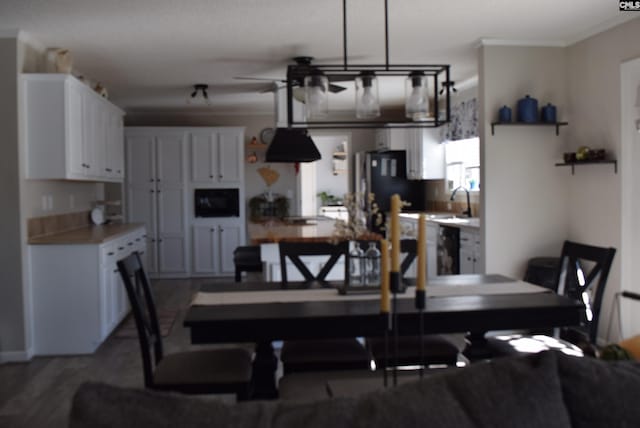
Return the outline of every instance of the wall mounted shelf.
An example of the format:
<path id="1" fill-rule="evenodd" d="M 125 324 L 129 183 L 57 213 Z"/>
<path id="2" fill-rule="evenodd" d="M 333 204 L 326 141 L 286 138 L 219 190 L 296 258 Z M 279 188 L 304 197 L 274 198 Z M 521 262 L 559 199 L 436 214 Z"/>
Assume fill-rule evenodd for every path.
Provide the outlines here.
<path id="1" fill-rule="evenodd" d="M 555 166 L 559 167 L 570 166 L 571 168 L 572 176 L 575 172 L 575 166 L 583 165 L 606 164 L 610 164 L 614 166 L 614 171 L 617 175 L 617 160 L 593 160 L 591 161 L 581 161 L 565 163 L 556 163 Z"/>
<path id="2" fill-rule="evenodd" d="M 568 125 L 568 122 L 543 123 L 543 122 L 530 123 L 518 122 L 491 122 L 491 129 L 492 135 L 495 135 L 495 126 L 552 126 L 556 128 L 556 135 L 559 135 L 559 127 Z"/>

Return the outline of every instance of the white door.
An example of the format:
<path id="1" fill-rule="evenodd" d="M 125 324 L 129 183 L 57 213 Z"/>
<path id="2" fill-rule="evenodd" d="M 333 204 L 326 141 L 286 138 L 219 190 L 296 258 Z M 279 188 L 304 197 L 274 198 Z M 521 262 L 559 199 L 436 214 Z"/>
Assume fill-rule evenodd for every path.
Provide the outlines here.
<path id="1" fill-rule="evenodd" d="M 227 274 L 232 275 L 235 271 L 235 265 L 233 259 L 233 251 L 240 245 L 241 231 L 241 226 L 236 224 L 219 224 L 218 231 L 219 245 L 215 248 L 219 248 L 219 254 L 218 259 L 220 260 L 219 273 L 222 274 Z"/>
<path id="2" fill-rule="evenodd" d="M 241 155 L 244 142 L 242 141 L 243 137 L 242 132 L 235 130 L 222 130 L 217 133 L 218 150 L 217 153 L 217 178 L 220 183 L 237 183 L 241 181 L 241 161 L 242 163 Z"/>
<path id="3" fill-rule="evenodd" d="M 214 147 L 216 134 L 209 131 L 203 132 L 190 132 L 191 175 L 192 182 L 202 182 L 209 183 L 218 178 L 214 176 L 213 166 L 214 158 Z"/>
<path id="4" fill-rule="evenodd" d="M 192 239 L 193 245 L 193 267 L 194 273 L 216 273 L 217 267 L 214 258 L 215 249 L 214 238 L 216 234 L 216 225 L 205 225 L 203 226 L 194 226 Z"/>
<path id="5" fill-rule="evenodd" d="M 157 166 L 156 183 L 157 188 L 156 193 L 157 205 L 158 271 L 164 273 L 183 273 L 187 271 L 186 254 L 186 225 L 185 212 L 186 196 L 185 177 L 184 138 L 183 133 L 164 133 L 157 136 L 156 157 Z"/>

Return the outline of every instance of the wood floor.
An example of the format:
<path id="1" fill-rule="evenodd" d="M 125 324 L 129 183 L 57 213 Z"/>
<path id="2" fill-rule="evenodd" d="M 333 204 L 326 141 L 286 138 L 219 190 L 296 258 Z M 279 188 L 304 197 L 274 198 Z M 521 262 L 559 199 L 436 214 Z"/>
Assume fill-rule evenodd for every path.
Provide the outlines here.
<path id="1" fill-rule="evenodd" d="M 117 338 L 112 334 L 93 355 L 87 356 L 53 357 L 37 357 L 27 363 L 14 363 L 0 365 L 0 427 L 7 428 L 66 427 L 73 394 L 79 385 L 86 381 L 97 381 L 129 387 L 139 387 L 143 386 L 142 367 L 139 344 L 136 338 Z M 195 279 L 191 280 L 153 280 L 157 307 L 178 311 L 178 315 L 169 336 L 164 338 L 166 352 L 170 353 L 189 348 L 189 331 L 181 326 L 185 313 L 193 294 L 203 282 L 211 283 L 217 281 L 210 279 Z M 211 398 L 233 400 L 232 396 Z"/>

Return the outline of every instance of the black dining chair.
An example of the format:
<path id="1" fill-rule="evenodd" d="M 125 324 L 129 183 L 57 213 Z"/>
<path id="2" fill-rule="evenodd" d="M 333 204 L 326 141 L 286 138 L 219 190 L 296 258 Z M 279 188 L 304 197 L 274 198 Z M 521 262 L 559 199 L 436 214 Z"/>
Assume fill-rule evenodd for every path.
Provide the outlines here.
<path id="1" fill-rule="evenodd" d="M 141 349 L 145 387 L 158 390 L 167 390 L 190 394 L 235 393 L 238 400 L 248 399 L 250 395 L 250 384 L 252 373 L 252 355 L 248 350 L 237 348 L 186 351 L 165 355 L 155 304 L 149 281 L 138 253 L 134 252 L 129 256 L 116 262 L 130 301 L 137 329 Z"/>
<path id="2" fill-rule="evenodd" d="M 602 303 L 605 288 L 612 263 L 616 252 L 616 248 L 592 246 L 565 240 L 562 250 L 555 281 L 557 293 L 582 302 L 584 306 L 583 318 L 578 326 L 556 329 L 552 335 L 546 334 L 512 334 L 492 336 L 487 339 L 488 347 L 492 354 L 499 355 L 523 354 L 537 352 L 551 348 L 576 355 L 585 354 L 591 355 L 595 353 L 594 348 L 596 341 Z"/>
<path id="3" fill-rule="evenodd" d="M 355 338 L 330 338 L 328 339 L 300 340 L 286 340 L 283 344 L 280 357 L 283 364 L 283 374 L 298 372 L 360 369 L 366 370 L 370 368 L 371 358 L 365 347 Z M 348 275 L 348 241 L 335 244 L 324 242 L 279 242 L 282 285 L 285 289 L 289 283 L 287 268 L 289 259 L 303 277 L 307 286 L 331 287 L 326 278 L 342 256 L 344 263 L 344 276 Z M 313 274 L 301 258 L 305 256 L 326 256 L 327 260 L 317 274 Z"/>
<path id="4" fill-rule="evenodd" d="M 397 351 L 396 355 L 391 351 L 395 350 L 395 345 L 390 343 L 386 346 L 384 337 L 366 337 L 366 344 L 373 357 L 377 367 L 406 366 L 412 365 L 437 366 L 443 365 L 455 366 L 467 344 L 463 334 L 433 334 L 435 335 L 413 336 L 402 336 L 398 338 Z M 403 257 L 400 263 L 401 276 L 404 280 L 409 269 L 417 256 L 417 239 L 401 239 L 400 244 L 400 252 Z"/>

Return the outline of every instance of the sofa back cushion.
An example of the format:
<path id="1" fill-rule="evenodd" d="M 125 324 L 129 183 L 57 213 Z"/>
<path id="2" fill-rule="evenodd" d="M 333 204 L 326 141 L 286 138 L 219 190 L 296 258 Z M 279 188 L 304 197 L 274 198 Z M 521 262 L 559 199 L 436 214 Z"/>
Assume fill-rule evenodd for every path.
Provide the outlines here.
<path id="1" fill-rule="evenodd" d="M 616 368 L 595 360 L 578 360 L 547 352 L 526 357 L 507 358 L 430 376 L 422 380 L 353 398 L 344 398 L 310 402 L 245 402 L 233 405 L 210 399 L 149 391 L 120 388 L 102 384 L 90 383 L 81 386 L 74 397 L 70 424 L 71 428 L 92 427 L 200 427 L 205 426 L 245 428 L 261 427 L 282 428 L 403 427 L 456 428 L 475 427 L 570 427 L 607 426 L 626 426 L 613 422 L 588 425 L 579 413 L 586 399 L 583 395 L 593 394 L 592 400 L 599 400 L 586 418 L 600 417 L 614 408 L 619 418 L 612 420 L 634 422 L 631 426 L 640 426 L 640 410 L 627 408 L 640 394 L 640 366 L 629 366 L 628 371 L 633 372 L 632 381 L 626 382 L 622 379 L 629 374 L 626 369 Z M 621 389 L 636 392 L 616 407 L 609 402 L 617 401 Z M 599 393 L 591 388 L 599 384 L 601 375 L 605 377 L 606 393 Z M 592 367 L 590 371 L 597 373 L 596 377 L 584 376 L 579 366 Z M 560 382 L 559 373 L 566 378 Z"/>

